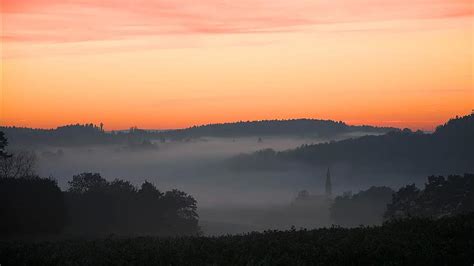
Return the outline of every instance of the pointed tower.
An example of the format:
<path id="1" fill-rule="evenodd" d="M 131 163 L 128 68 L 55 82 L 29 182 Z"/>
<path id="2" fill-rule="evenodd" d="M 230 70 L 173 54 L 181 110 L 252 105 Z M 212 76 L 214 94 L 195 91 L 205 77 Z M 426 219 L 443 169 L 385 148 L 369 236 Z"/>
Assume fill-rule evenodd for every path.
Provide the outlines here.
<path id="1" fill-rule="evenodd" d="M 326 176 L 325 193 L 327 197 L 330 197 L 332 194 L 332 190 L 331 177 L 329 167 L 328 167 Z"/>

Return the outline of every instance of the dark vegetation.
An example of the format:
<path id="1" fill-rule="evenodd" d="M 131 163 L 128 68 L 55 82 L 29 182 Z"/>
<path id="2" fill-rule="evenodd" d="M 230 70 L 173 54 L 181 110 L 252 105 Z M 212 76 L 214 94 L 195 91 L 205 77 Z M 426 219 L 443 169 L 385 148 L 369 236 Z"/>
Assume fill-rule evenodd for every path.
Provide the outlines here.
<path id="1" fill-rule="evenodd" d="M 262 233 L 251 233 L 243 235 L 212 237 L 155 238 L 150 237 L 128 238 L 108 238 L 96 240 L 77 240 L 54 242 L 26 243 L 12 242 L 0 242 L 0 263 L 7 265 L 471 265 L 474 260 L 474 214 L 443 218 L 436 220 L 417 218 L 392 221 L 376 227 L 360 227 L 351 229 L 335 227 L 311 230 L 269 231 Z"/>
<path id="2" fill-rule="evenodd" d="M 383 217 L 386 210 L 387 204 L 391 202 L 394 191 L 390 188 L 386 187 L 373 187 L 353 195 L 349 192 L 345 193 L 341 196 L 336 197 L 330 209 L 331 220 L 337 225 L 346 226 L 353 226 L 366 225 L 381 224 L 383 221 Z"/>
<path id="3" fill-rule="evenodd" d="M 434 133 L 428 134 L 421 132 L 413 132 L 408 129 L 401 131 L 393 131 L 383 135 L 373 136 L 366 136 L 357 138 L 312 145 L 304 145 L 292 150 L 277 152 L 273 150 L 265 150 L 250 154 L 243 154 L 235 157 L 228 162 L 232 169 L 244 171 L 263 169 L 284 169 L 288 164 L 295 163 L 324 168 L 328 165 L 345 165 L 353 175 L 397 173 L 405 175 L 420 174 L 474 172 L 474 114 L 465 116 L 449 120 L 446 124 L 439 126 Z"/>
<path id="4" fill-rule="evenodd" d="M 70 188 L 65 194 L 71 222 L 67 232 L 71 234 L 82 234 L 94 236 L 111 234 L 126 235 L 158 235 L 162 236 L 193 235 L 198 234 L 198 219 L 196 202 L 194 198 L 181 191 L 173 190 L 162 193 L 152 184 L 148 182 L 143 183 L 139 189 L 135 188 L 130 182 L 118 179 L 108 182 L 98 174 L 84 173 L 73 177 L 73 180 L 69 182 Z"/>
<path id="5" fill-rule="evenodd" d="M 464 176 L 456 175 L 451 175 L 446 178 L 442 176 L 432 176 L 428 177 L 428 182 L 423 190 L 418 189 L 414 184 L 405 186 L 393 195 L 392 201 L 387 206 L 387 210 L 385 214 L 385 219 L 397 219 L 411 217 L 420 217 L 437 218 L 474 212 L 474 174 L 465 174 Z"/>
<path id="6" fill-rule="evenodd" d="M 199 233 L 196 200 L 182 191 L 173 190 L 162 193 L 152 184 L 146 181 L 138 190 L 127 181 L 117 179 L 111 182 L 106 181 L 98 174 L 84 173 L 73 177 L 67 192 L 61 192 L 55 181 L 38 177 L 0 178 L 0 237 L 4 238 L 50 236 L 55 235 L 89 237 L 105 236 L 109 234 L 126 235 L 195 235 Z"/>
<path id="7" fill-rule="evenodd" d="M 43 179 L 35 177 L 17 179 L 13 178 L 0 178 L 0 238 L 24 235 L 37 235 L 38 233 L 47 234 L 57 234 L 61 232 L 67 221 L 67 211 L 63 193 L 59 189 L 55 181 L 48 179 Z"/>
<path id="8" fill-rule="evenodd" d="M 107 181 L 98 174 L 84 173 L 73 177 L 68 191 L 62 193 L 54 180 L 36 177 L 6 178 L 0 178 L 0 237 L 4 238 L 52 236 L 98 237 L 110 234 L 123 235 L 158 235 L 162 236 L 177 235 L 195 235 L 199 233 L 196 200 L 182 191 L 173 190 L 162 193 L 152 184 L 146 181 L 138 190 L 127 181 L 117 179 L 111 182 Z"/>
<path id="9" fill-rule="evenodd" d="M 195 235 L 199 233 L 196 199 L 177 189 L 162 193 L 152 184 L 148 182 L 143 183 L 139 189 L 133 186 L 130 182 L 118 179 L 109 182 L 96 173 L 84 173 L 74 176 L 67 191 L 61 192 L 55 180 L 37 177 L 34 173 L 34 160 L 24 160 L 21 156 L 5 153 L 5 147 L 7 142 L 4 136 L 0 133 L 0 149 L 1 153 L 0 166 L 0 238 L 22 238 L 59 235 L 94 237 L 111 234 L 124 235 Z"/>
<path id="10" fill-rule="evenodd" d="M 290 120 L 272 120 L 252 121 L 216 124 L 211 124 L 164 132 L 162 132 L 163 136 L 173 139 L 186 139 L 204 137 L 235 137 L 258 136 L 285 136 L 308 137 L 329 137 L 347 133 L 356 132 L 384 133 L 398 129 L 385 127 L 361 126 L 350 126 L 341 121 L 306 119 L 292 119 Z"/>
<path id="11" fill-rule="evenodd" d="M 9 139 L 10 145 L 23 147 L 24 146 L 43 145 L 66 146 L 73 146 L 120 143 L 125 143 L 129 140 L 132 141 L 135 135 L 132 129 L 129 134 L 114 134 L 105 132 L 102 127 L 91 124 L 76 124 L 74 125 L 61 126 L 55 129 L 39 129 L 15 127 L 0 127 L 0 130 L 4 131 L 7 138 Z"/>
<path id="12" fill-rule="evenodd" d="M 438 218 L 469 213 L 474 212 L 474 174 L 466 174 L 462 175 L 450 175 L 446 178 L 442 176 L 429 176 L 427 182 L 423 189 L 419 189 L 413 184 L 402 187 L 396 192 L 387 187 L 372 187 L 366 190 L 354 194 L 347 192 L 342 195 L 335 198 L 330 208 L 331 219 L 335 224 L 345 226 L 374 225 L 381 224 L 383 221 L 410 218 L 414 217 L 421 218 Z"/>
<path id="13" fill-rule="evenodd" d="M 204 137 L 235 137 L 258 136 L 283 136 L 306 137 L 329 137 L 352 132 L 385 133 L 396 129 L 392 128 L 365 126 L 350 126 L 342 122 L 337 122 L 329 120 L 299 119 L 293 120 L 275 120 L 253 121 L 218 124 L 212 124 L 200 126 L 195 126 L 183 129 L 161 131 L 151 130 L 145 130 L 134 127 L 127 131 L 119 131 L 107 132 L 103 130 L 103 124 L 97 126 L 93 124 L 80 124 L 63 126 L 55 129 L 39 129 L 12 127 L 0 127 L 0 130 L 5 132 L 12 145 L 17 146 L 40 145 L 71 146 L 105 144 L 128 144 L 134 148 L 140 148 L 141 144 L 146 148 L 150 148 L 150 140 L 157 140 L 158 142 L 173 141 L 184 141 Z"/>

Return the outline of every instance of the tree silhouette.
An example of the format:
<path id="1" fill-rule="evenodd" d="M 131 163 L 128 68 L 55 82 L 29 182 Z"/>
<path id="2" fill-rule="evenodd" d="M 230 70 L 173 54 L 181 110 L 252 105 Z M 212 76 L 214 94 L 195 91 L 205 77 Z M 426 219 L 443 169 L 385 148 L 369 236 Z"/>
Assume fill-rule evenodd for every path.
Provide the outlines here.
<path id="1" fill-rule="evenodd" d="M 391 203 L 388 204 L 386 213 L 384 214 L 385 218 L 399 218 L 412 217 L 416 216 L 417 209 L 416 211 L 415 201 L 418 197 L 421 191 L 414 185 L 416 184 L 412 184 L 404 187 L 400 188 L 398 192 L 394 194 Z"/>
<path id="2" fill-rule="evenodd" d="M 474 174 L 465 174 L 464 176 L 456 175 L 451 175 L 446 178 L 442 176 L 430 176 L 423 190 L 419 190 L 414 184 L 403 187 L 396 193 L 393 196 L 392 202 L 387 206 L 387 210 L 385 214 L 385 219 L 396 219 L 410 217 L 424 217 L 437 218 L 459 214 L 474 212 Z"/>
<path id="3" fill-rule="evenodd" d="M 332 220 L 337 224 L 345 226 L 351 226 L 381 224 L 383 221 L 383 216 L 386 210 L 386 206 L 390 201 L 394 192 L 393 190 L 387 187 L 376 187 L 374 186 L 366 190 L 353 195 L 347 193 L 342 196 L 336 197 L 332 206 L 331 205 L 330 213 Z"/>
<path id="4" fill-rule="evenodd" d="M 83 173 L 73 176 L 72 181 L 69 181 L 69 192 L 76 193 L 97 192 L 105 190 L 106 186 L 108 185 L 106 180 L 101 177 L 99 173 Z"/>
<path id="5" fill-rule="evenodd" d="M 192 235 L 199 233 L 196 202 L 194 198 L 179 190 L 174 190 L 162 193 L 152 184 L 146 180 L 138 190 L 128 181 L 116 179 L 110 183 L 97 173 L 83 173 L 73 177 L 73 181 L 68 182 L 70 186 L 67 193 L 68 208 L 71 218 L 71 229 L 72 233 L 99 235 L 110 233 L 118 234 L 159 235 Z"/>
<path id="6" fill-rule="evenodd" d="M 7 156 L 3 156 L 0 160 L 0 178 L 23 178 L 35 176 L 36 156 L 33 152 L 21 151 L 21 152 L 10 154 Z"/>

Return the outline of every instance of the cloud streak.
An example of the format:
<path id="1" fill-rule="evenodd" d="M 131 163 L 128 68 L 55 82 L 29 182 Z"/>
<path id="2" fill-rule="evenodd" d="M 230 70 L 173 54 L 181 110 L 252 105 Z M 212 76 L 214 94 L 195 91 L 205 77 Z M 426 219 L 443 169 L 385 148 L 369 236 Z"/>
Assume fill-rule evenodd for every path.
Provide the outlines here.
<path id="1" fill-rule="evenodd" d="M 470 0 L 414 0 L 410 1 L 390 0 L 298 0 L 291 1 L 283 0 L 244 0 L 240 1 L 214 0 L 193 1 L 189 0 L 67 0 L 2 0 L 3 25 L 1 39 L 5 43 L 63 43 L 96 41 L 129 40 L 166 35 L 269 33 L 285 31 L 298 31 L 301 27 L 325 24 L 395 20 L 446 18 L 472 16 L 473 8 Z"/>

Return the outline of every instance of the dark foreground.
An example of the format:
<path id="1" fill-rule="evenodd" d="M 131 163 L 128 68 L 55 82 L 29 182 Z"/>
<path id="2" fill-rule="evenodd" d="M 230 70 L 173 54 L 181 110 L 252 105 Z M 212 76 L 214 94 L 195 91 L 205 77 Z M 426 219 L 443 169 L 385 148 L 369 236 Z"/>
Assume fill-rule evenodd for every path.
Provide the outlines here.
<path id="1" fill-rule="evenodd" d="M 474 214 L 435 220 L 419 219 L 391 222 L 379 227 L 363 227 L 348 229 L 335 227 L 331 228 L 312 230 L 269 231 L 262 233 L 251 233 L 246 235 L 211 237 L 157 238 L 151 237 L 125 238 L 112 237 L 98 240 L 77 240 L 46 242 L 0 242 L 0 265 L 158 265 L 369 265 L 474 265 Z"/>

